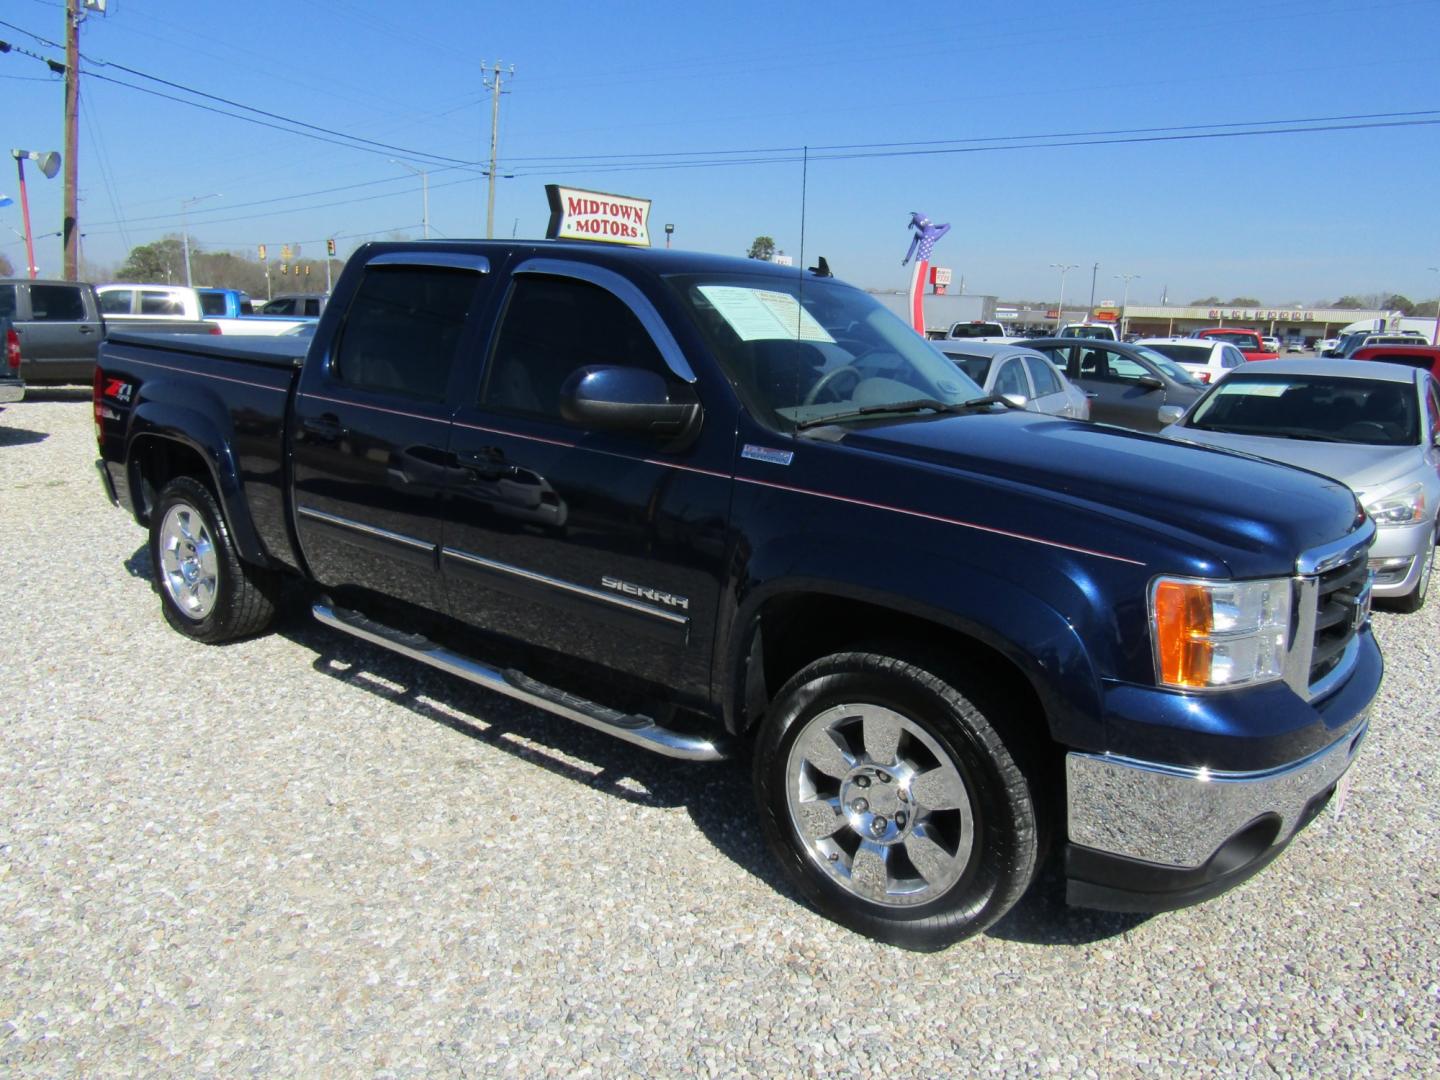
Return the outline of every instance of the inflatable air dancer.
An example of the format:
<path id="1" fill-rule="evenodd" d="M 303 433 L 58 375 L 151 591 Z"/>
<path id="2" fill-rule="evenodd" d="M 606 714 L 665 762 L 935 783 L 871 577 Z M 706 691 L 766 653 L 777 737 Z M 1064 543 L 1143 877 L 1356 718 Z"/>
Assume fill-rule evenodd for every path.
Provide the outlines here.
<path id="1" fill-rule="evenodd" d="M 928 275 L 930 254 L 936 242 L 948 232 L 951 226 L 947 224 L 934 225 L 923 213 L 912 212 L 909 228 L 916 230 L 908 252 L 901 266 L 907 265 L 914 256 L 915 263 L 910 282 L 909 301 L 912 327 L 924 337 L 926 330 L 923 311 L 924 290 Z"/>

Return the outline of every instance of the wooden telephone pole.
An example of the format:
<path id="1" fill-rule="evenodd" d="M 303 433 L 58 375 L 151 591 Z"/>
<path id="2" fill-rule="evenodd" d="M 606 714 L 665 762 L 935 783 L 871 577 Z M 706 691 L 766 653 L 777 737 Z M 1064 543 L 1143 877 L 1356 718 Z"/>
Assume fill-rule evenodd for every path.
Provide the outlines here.
<path id="1" fill-rule="evenodd" d="M 63 160 L 63 275 L 66 280 L 78 280 L 79 272 L 78 261 L 77 164 L 79 97 L 79 27 L 83 16 L 81 12 L 82 0 L 66 0 L 65 124 Z"/>

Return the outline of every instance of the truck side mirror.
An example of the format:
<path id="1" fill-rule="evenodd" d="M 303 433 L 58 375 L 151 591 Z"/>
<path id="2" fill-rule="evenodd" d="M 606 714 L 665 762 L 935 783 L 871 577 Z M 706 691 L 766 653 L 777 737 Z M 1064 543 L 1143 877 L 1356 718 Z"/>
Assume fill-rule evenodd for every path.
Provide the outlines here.
<path id="1" fill-rule="evenodd" d="M 560 411 L 565 420 L 595 429 L 633 432 L 665 439 L 667 449 L 679 449 L 691 442 L 700 429 L 702 409 L 692 390 L 683 384 L 671 384 L 654 372 L 638 368 L 593 365 L 580 368 L 567 378 L 561 389 Z"/>
<path id="2" fill-rule="evenodd" d="M 1136 380 L 1138 385 L 1150 391 L 1163 389 L 1164 385 L 1163 381 L 1155 376 L 1147 375 L 1143 375 Z"/>
<path id="3" fill-rule="evenodd" d="M 1176 405 L 1166 405 L 1159 408 L 1157 414 L 1158 421 L 1163 427 L 1177 422 L 1183 418 L 1185 411 L 1183 407 Z"/>

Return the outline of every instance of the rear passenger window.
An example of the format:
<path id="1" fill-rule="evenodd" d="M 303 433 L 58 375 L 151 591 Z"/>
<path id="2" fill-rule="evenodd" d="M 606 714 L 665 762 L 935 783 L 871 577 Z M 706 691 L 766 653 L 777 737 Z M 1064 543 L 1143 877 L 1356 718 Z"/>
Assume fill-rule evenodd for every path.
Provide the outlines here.
<path id="1" fill-rule="evenodd" d="M 668 371 L 655 344 L 632 310 L 615 295 L 598 286 L 570 278 L 524 275 L 516 277 L 499 332 L 481 400 L 488 407 L 560 419 L 560 389 L 570 374 L 582 366 L 602 364 L 642 368 L 664 376 Z"/>
<path id="2" fill-rule="evenodd" d="M 185 312 L 180 301 L 165 292 L 140 290 L 140 313 L 147 315 L 169 315 L 183 316 Z"/>
<path id="3" fill-rule="evenodd" d="M 368 268 L 346 314 L 336 355 L 330 367 L 330 375 L 348 387 L 433 401 L 443 401 L 467 316 L 488 279 L 472 271 L 427 267 L 388 266 Z"/>
<path id="4" fill-rule="evenodd" d="M 0 285 L 0 317 L 14 318 L 17 310 L 16 286 L 12 285 Z"/>
<path id="5" fill-rule="evenodd" d="M 131 313 L 134 294 L 132 290 L 110 290 L 99 295 L 99 303 L 102 314 L 121 315 L 127 315 Z"/>
<path id="6" fill-rule="evenodd" d="M 37 321 L 54 321 L 77 322 L 85 320 L 85 310 L 80 290 L 74 286 L 56 285 L 32 285 L 30 292 L 33 319 Z"/>

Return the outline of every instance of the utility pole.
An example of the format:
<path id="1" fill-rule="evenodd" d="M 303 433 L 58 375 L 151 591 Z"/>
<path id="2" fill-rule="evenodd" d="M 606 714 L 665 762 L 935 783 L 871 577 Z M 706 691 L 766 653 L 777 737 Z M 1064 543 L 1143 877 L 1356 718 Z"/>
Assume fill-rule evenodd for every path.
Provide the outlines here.
<path id="1" fill-rule="evenodd" d="M 63 159 L 63 213 L 62 234 L 63 256 L 63 277 L 70 281 L 78 280 L 77 171 L 79 92 L 79 28 L 82 17 L 80 0 L 66 0 L 66 63 L 64 79 L 65 125 Z"/>
<path id="2" fill-rule="evenodd" d="M 1087 311 L 1086 318 L 1087 323 L 1093 318 L 1094 310 L 1094 302 L 1096 282 L 1096 277 L 1100 263 L 1096 262 L 1092 268 L 1092 281 L 1090 294 L 1089 307 Z"/>
<path id="3" fill-rule="evenodd" d="M 483 85 L 492 90 L 492 117 L 488 182 L 486 237 L 493 238 L 494 203 L 498 145 L 498 127 L 500 96 L 502 92 L 502 81 L 505 74 L 498 59 L 490 75 L 482 76 Z M 511 65 L 508 73 L 513 79 L 515 66 Z"/>

